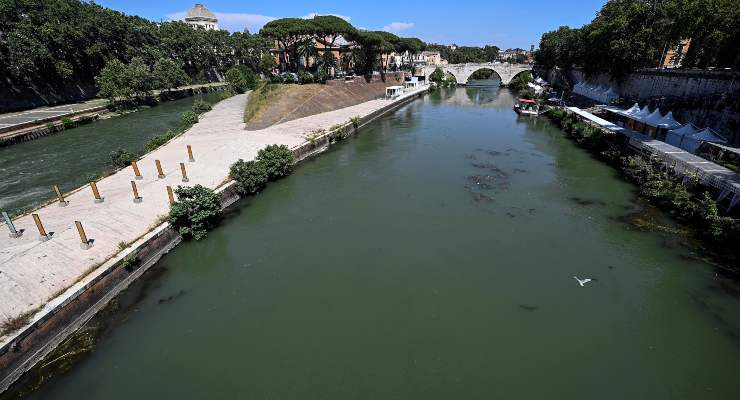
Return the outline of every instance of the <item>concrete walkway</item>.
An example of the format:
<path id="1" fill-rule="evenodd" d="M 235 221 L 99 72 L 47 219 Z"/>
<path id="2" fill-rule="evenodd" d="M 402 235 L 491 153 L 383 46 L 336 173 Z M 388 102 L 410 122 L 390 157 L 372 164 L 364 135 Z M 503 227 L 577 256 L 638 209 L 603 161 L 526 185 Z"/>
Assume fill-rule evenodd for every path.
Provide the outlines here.
<path id="1" fill-rule="evenodd" d="M 94 203 L 91 188 L 85 187 L 68 196 L 69 205 L 61 208 L 56 202 L 37 211 L 47 232 L 54 232 L 50 240 L 42 242 L 31 215 L 24 216 L 14 221 L 16 228 L 26 230 L 21 238 L 9 238 L 4 226 L 0 238 L 0 321 L 20 316 L 42 307 L 51 300 L 65 296 L 64 291 L 85 277 L 121 250 L 119 245 L 132 243 L 160 224 L 169 209 L 166 186 L 182 186 L 179 163 L 185 163 L 190 180 L 186 185 L 200 184 L 214 189 L 227 179 L 230 165 L 239 158 L 254 159 L 259 150 L 270 144 L 284 144 L 292 147 L 305 143 L 307 134 L 317 129 L 326 129 L 337 124 L 346 123 L 351 117 L 368 115 L 391 104 L 391 100 L 375 100 L 338 110 L 295 120 L 257 131 L 246 131 L 242 121 L 248 95 L 239 95 L 218 103 L 211 111 L 201 117 L 201 121 L 184 134 L 144 157 L 137 163 L 145 179 L 136 181 L 143 202 L 134 204 L 130 181 L 134 180 L 133 169 L 128 167 L 98 182 L 98 188 L 105 201 L 99 204 Z M 91 249 L 83 249 L 75 225 L 76 220 L 81 221 L 88 238 L 95 240 Z M 166 175 L 164 179 L 157 179 L 155 160 L 160 160 Z M 195 162 L 188 162 L 186 147 L 189 143 L 193 149 Z M 421 89 L 393 101 L 400 101 L 425 89 Z"/>
<path id="2" fill-rule="evenodd" d="M 44 124 L 52 120 L 57 120 L 103 109 L 108 106 L 109 102 L 107 99 L 93 99 L 84 102 L 60 105 L 49 107 L 40 107 L 23 111 L 0 114 L 0 136 L 5 132 L 11 132 L 25 127 Z M 194 89 L 203 87 L 222 86 L 226 84 L 222 83 L 211 83 L 209 84 L 193 85 L 177 88 L 181 90 Z M 154 91 L 154 95 L 158 95 L 161 91 Z"/>

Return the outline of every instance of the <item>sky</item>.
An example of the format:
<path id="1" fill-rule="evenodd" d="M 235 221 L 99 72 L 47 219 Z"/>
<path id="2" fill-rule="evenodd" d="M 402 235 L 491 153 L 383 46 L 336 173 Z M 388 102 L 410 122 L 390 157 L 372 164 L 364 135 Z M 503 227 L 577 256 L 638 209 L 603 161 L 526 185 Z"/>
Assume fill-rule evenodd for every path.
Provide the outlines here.
<path id="1" fill-rule="evenodd" d="M 232 31 L 242 31 L 246 27 L 254 34 L 267 22 L 275 18 L 294 17 L 308 17 L 315 14 L 340 16 L 351 22 L 355 27 L 370 30 L 385 30 L 403 37 L 417 37 L 429 43 L 435 43 L 480 46 L 490 44 L 505 48 L 537 46 L 542 33 L 564 25 L 578 27 L 590 21 L 606 0 L 572 0 L 552 1 L 540 0 L 518 1 L 483 0 L 429 1 L 408 0 L 338 1 L 317 0 L 309 1 L 287 0 L 259 1 L 211 0 L 198 0 L 218 16 L 220 28 Z M 128 14 L 137 15 L 154 21 L 182 19 L 186 11 L 194 5 L 195 0 L 96 0 L 96 3 Z"/>

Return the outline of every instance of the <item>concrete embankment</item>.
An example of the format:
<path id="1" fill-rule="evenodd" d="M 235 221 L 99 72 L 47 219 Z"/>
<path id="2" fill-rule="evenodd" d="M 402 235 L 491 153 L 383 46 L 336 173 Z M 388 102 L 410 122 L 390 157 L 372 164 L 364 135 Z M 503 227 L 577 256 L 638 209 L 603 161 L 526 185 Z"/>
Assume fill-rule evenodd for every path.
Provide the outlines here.
<path id="1" fill-rule="evenodd" d="M 130 167 L 100 182 L 108 188 L 108 198 L 94 210 L 91 199 L 81 200 L 84 191 L 79 191 L 69 198 L 71 206 L 84 201 L 86 206 L 75 209 L 53 205 L 39 211 L 60 224 L 57 234 L 48 242 L 40 242 L 29 231 L 21 245 L 8 238 L 0 238 L 0 258 L 3 262 L 0 268 L 0 286 L 3 290 L 1 314 L 7 318 L 33 314 L 25 327 L 0 339 L 0 393 L 5 390 L 106 305 L 113 298 L 180 242 L 180 237 L 162 218 L 168 207 L 163 190 L 165 185 L 177 185 L 176 161 L 181 159 L 185 143 L 194 145 L 196 161 L 189 172 L 191 183 L 216 188 L 224 208 L 234 204 L 239 198 L 232 182 L 224 180 L 229 164 L 239 158 L 252 159 L 265 144 L 288 144 L 300 161 L 327 148 L 333 137 L 331 129 L 343 129 L 346 135 L 352 134 L 366 124 L 423 95 L 425 88 L 393 100 L 376 100 L 343 109 L 299 119 L 258 131 L 246 132 L 240 115 L 246 102 L 246 96 L 238 96 L 221 103 L 190 131 L 142 159 L 140 165 L 159 159 L 172 168 L 166 169 L 167 178 L 142 182 L 144 201 L 153 204 L 147 208 L 136 206 L 123 188 L 132 178 Z M 79 240 L 67 221 L 71 216 L 61 217 L 70 210 L 98 218 L 98 222 L 92 225 L 90 237 L 97 237 L 94 254 L 79 250 Z M 327 129 L 324 133 L 307 140 L 307 136 L 318 129 Z M 15 221 L 28 227 L 29 216 Z M 111 211 L 101 213 L 103 205 L 111 207 Z M 60 258 L 53 262 L 48 256 Z"/>

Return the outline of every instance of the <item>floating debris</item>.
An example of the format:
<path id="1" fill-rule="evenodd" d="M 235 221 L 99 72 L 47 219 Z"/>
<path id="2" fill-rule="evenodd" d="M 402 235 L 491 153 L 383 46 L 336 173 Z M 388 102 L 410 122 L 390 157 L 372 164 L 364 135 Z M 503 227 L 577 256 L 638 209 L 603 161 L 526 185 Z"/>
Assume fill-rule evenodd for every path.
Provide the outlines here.
<path id="1" fill-rule="evenodd" d="M 174 295 L 169 296 L 158 300 L 158 304 L 161 304 L 170 302 L 180 297 L 186 293 L 186 291 L 184 290 L 180 290 L 179 292 Z"/>
<path id="2" fill-rule="evenodd" d="M 533 306 L 522 304 L 517 305 L 523 310 L 529 312 L 533 312 L 537 310 L 538 308 L 537 306 Z"/>

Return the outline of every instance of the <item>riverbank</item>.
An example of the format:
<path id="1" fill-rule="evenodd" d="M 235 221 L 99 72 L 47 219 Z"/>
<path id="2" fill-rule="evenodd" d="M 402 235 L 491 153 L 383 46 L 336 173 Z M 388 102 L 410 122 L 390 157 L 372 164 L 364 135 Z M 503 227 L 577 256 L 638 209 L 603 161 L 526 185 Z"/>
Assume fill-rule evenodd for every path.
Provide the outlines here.
<path id="1" fill-rule="evenodd" d="M 189 131 L 139 160 L 145 179 L 136 182 L 143 202 L 133 203 L 129 181 L 134 177 L 130 167 L 98 182 L 98 186 L 105 199 L 104 203 L 96 204 L 85 189 L 68 196 L 69 207 L 48 206 L 38 212 L 48 231 L 55 231 L 50 241 L 39 242 L 29 215 L 14 221 L 19 229 L 26 229 L 25 234 L 19 239 L 0 238 L 0 283 L 2 298 L 0 313 L 3 319 L 16 321 L 25 327 L 3 337 L 0 352 L 0 366 L 4 374 L 0 379 L 0 389 L 5 389 L 15 380 L 88 319 L 108 301 L 180 240 L 161 219 L 169 210 L 165 187 L 181 184 L 179 162 L 186 162 L 190 185 L 200 184 L 210 188 L 217 188 L 225 208 L 238 199 L 227 179 L 229 165 L 238 159 L 253 159 L 261 148 L 269 144 L 285 144 L 292 148 L 299 158 L 304 158 L 324 149 L 333 137 L 332 132 L 339 129 L 354 131 L 369 121 L 423 94 L 426 87 L 393 100 L 376 100 L 334 111 L 299 119 L 258 131 L 246 131 L 242 118 L 248 95 L 239 95 L 220 103 Z M 81 249 L 73 222 L 74 218 L 82 221 L 88 236 L 94 240 L 92 248 Z M 154 160 L 159 160 L 164 167 L 165 177 L 157 180 L 153 170 Z M 186 145 L 192 145 L 195 162 L 187 162 Z M 138 261 L 134 265 L 128 261 L 133 254 Z"/>
<path id="2" fill-rule="evenodd" d="M 43 107 L 26 111 L 9 113 L 0 115 L 0 147 L 35 139 L 45 136 L 55 134 L 75 127 L 80 124 L 87 124 L 110 114 L 111 110 L 109 101 L 105 99 L 96 99 L 87 102 L 49 107 Z M 212 84 L 194 85 L 176 89 L 166 92 L 155 92 L 150 101 L 154 102 L 175 100 L 181 98 L 224 88 L 226 83 L 210 83 Z"/>
<path id="3" fill-rule="evenodd" d="M 713 188 L 704 185 L 698 178 L 671 173 L 669 160 L 659 160 L 648 154 L 643 154 L 630 148 L 628 136 L 601 128 L 575 113 L 559 108 L 553 108 L 545 114 L 565 132 L 568 137 L 603 161 L 617 169 L 624 177 L 637 185 L 637 193 L 691 229 L 693 234 L 701 243 L 700 253 L 715 260 L 715 265 L 723 272 L 731 275 L 736 279 L 740 278 L 740 261 L 735 242 L 740 235 L 740 221 L 737 217 L 737 209 L 725 209 L 714 201 L 720 193 Z"/>
<path id="4" fill-rule="evenodd" d="M 55 355 L 46 358 L 28 377 L 45 383 L 27 396 L 0 396 L 4 400 L 75 400 L 81 396 L 111 400 L 163 398 L 292 398 L 343 399 L 418 397 L 433 400 L 453 397 L 648 399 L 700 398 L 707 400 L 737 398 L 740 388 L 732 376 L 740 367 L 740 352 L 735 339 L 740 331 L 740 298 L 708 264 L 694 258 L 674 235 L 638 230 L 622 218 L 645 208 L 654 213 L 655 221 L 674 228 L 669 218 L 632 195 L 635 187 L 567 138 L 560 129 L 543 118 L 520 118 L 511 109 L 516 97 L 508 90 L 459 88 L 436 91 L 368 125 L 356 136 L 297 166 L 291 175 L 271 184 L 257 196 L 240 200 L 206 239 L 178 245 L 124 292 Z M 582 288 L 572 276 L 595 278 Z"/>

